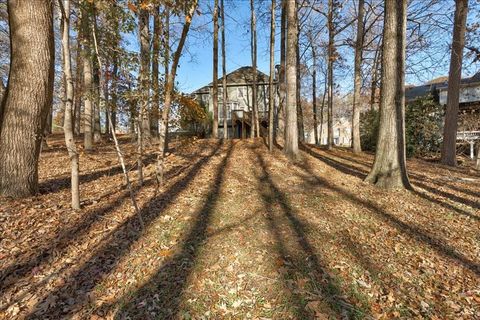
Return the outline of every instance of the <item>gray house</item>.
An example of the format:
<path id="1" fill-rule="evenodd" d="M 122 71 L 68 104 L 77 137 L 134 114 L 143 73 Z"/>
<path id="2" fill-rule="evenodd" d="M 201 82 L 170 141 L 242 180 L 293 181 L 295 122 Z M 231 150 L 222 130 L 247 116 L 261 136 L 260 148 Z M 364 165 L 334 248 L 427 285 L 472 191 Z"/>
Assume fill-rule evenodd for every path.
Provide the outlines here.
<path id="1" fill-rule="evenodd" d="M 227 123 L 228 137 L 233 138 L 247 137 L 250 131 L 252 115 L 252 108 L 253 94 L 252 90 L 253 76 L 253 68 L 249 66 L 244 66 L 226 75 L 227 89 L 227 114 L 223 115 L 223 90 L 222 86 L 223 78 L 218 79 L 218 98 L 219 120 L 219 136 L 223 137 L 223 120 L 226 115 Z M 259 120 L 261 128 L 261 133 L 266 131 L 268 123 L 268 109 L 269 101 L 268 97 L 269 85 L 269 76 L 257 70 L 257 95 L 256 99 L 259 113 Z M 201 104 L 207 107 L 207 109 L 213 116 L 213 93 L 212 95 L 213 82 L 192 92 L 192 96 Z M 277 103 L 277 97 L 274 102 Z"/>

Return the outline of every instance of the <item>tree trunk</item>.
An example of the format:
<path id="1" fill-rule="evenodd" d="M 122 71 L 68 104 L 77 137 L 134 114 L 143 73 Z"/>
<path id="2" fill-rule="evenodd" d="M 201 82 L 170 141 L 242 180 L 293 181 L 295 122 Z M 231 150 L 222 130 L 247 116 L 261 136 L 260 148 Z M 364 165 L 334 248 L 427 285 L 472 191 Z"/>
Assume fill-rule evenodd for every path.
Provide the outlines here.
<path id="1" fill-rule="evenodd" d="M 316 81 L 317 83 L 316 75 L 317 61 L 315 43 L 314 45 L 313 41 L 311 42 L 312 50 L 313 67 L 312 78 L 312 91 L 313 117 L 314 131 L 314 135 L 315 145 L 319 145 L 318 123 L 317 108 L 317 102 Z"/>
<path id="2" fill-rule="evenodd" d="M 286 103 L 286 127 L 285 134 L 284 153 L 291 159 L 296 159 L 299 153 L 298 146 L 297 110 L 296 101 L 296 95 L 297 75 L 296 68 L 297 59 L 296 48 L 298 27 L 297 29 L 296 8 L 295 1 L 283 0 L 286 1 L 287 23 L 287 41 L 286 64 L 286 82 L 287 86 Z"/>
<path id="3" fill-rule="evenodd" d="M 354 95 L 353 99 L 352 122 L 352 148 L 354 153 L 361 152 L 360 131 L 360 110 L 361 104 L 360 100 L 361 94 L 361 70 L 363 47 L 363 37 L 364 39 L 363 31 L 364 27 L 363 23 L 364 9 L 364 0 L 359 0 L 358 7 L 357 26 L 357 30 L 355 50 L 354 82 Z"/>
<path id="4" fill-rule="evenodd" d="M 405 88 L 404 84 L 405 76 L 406 11 L 407 5 L 407 0 L 385 0 L 385 15 L 383 36 L 382 75 L 380 110 L 380 125 L 374 164 L 372 170 L 365 180 L 385 189 L 400 188 L 411 188 L 406 169 L 405 148 L 404 106 L 405 102 Z"/>
<path id="5" fill-rule="evenodd" d="M 53 20 L 53 1 L 31 1 L 9 0 L 8 5 L 8 13 L 10 33 L 10 70 L 7 90 L 2 105 L 2 115 L 0 119 L 0 196 L 21 197 L 34 195 L 38 190 L 38 162 L 40 147 L 49 109 L 52 103 L 54 76 L 54 43 Z"/>
<path id="6" fill-rule="evenodd" d="M 269 132 L 268 136 L 269 140 L 268 141 L 269 151 L 272 152 L 273 150 L 274 125 L 273 116 L 275 103 L 274 86 L 275 64 L 274 66 L 275 42 L 275 7 L 276 5 L 275 0 L 272 0 L 271 7 L 271 18 L 270 41 L 270 64 L 269 87 L 269 108 L 268 112 L 269 122 L 268 132 Z"/>
<path id="7" fill-rule="evenodd" d="M 213 86 L 212 90 L 213 108 L 213 128 L 212 132 L 213 138 L 218 138 L 218 96 L 218 0 L 214 0 L 213 23 L 214 23 L 213 42 Z"/>
<path id="8" fill-rule="evenodd" d="M 370 106 L 370 110 L 373 111 L 376 100 L 376 93 L 378 86 L 377 81 L 378 83 L 378 64 L 379 60 L 381 60 L 380 56 L 381 54 L 381 49 L 380 51 L 381 46 L 379 46 L 375 52 L 372 68 L 372 73 L 371 78 L 372 76 L 371 83 L 371 89 Z M 383 42 L 382 40 L 380 43 Z"/>
<path id="9" fill-rule="evenodd" d="M 455 0 L 456 6 L 454 21 L 453 39 L 452 46 L 450 65 L 448 84 L 447 105 L 443 137 L 442 153 L 441 163 L 451 166 L 456 166 L 456 138 L 458 122 L 459 98 L 463 55 L 463 51 L 465 40 L 466 23 L 468 8 L 468 0 Z"/>
<path id="10" fill-rule="evenodd" d="M 93 84 L 95 92 L 95 96 L 94 113 L 93 118 L 94 116 L 94 133 L 93 135 L 94 143 L 97 143 L 101 141 L 101 123 L 100 116 L 101 106 L 100 108 L 101 102 L 100 96 L 101 92 L 100 83 L 101 71 L 99 67 L 95 61 L 93 64 Z"/>
<path id="11" fill-rule="evenodd" d="M 251 16 L 251 55 L 253 71 L 252 78 L 252 118 L 251 137 L 260 137 L 259 112 L 258 112 L 257 75 L 257 48 L 256 25 L 256 17 L 254 5 L 254 1 L 250 0 Z"/>
<path id="12" fill-rule="evenodd" d="M 141 140 L 150 140 L 149 94 L 150 92 L 150 79 L 149 75 L 150 69 L 150 41 L 149 18 L 149 12 L 145 9 L 139 9 L 138 21 L 140 46 L 140 76 L 139 74 L 140 92 L 141 99 L 140 114 L 141 129 L 138 134 L 143 136 Z M 143 149 L 143 145 L 139 147 Z"/>
<path id="13" fill-rule="evenodd" d="M 83 86 L 84 108 L 84 147 L 85 151 L 90 151 L 93 147 L 93 98 L 92 89 L 93 83 L 92 64 L 91 57 L 92 57 L 90 44 L 91 40 L 90 33 L 88 29 L 90 24 L 89 13 L 90 4 L 86 4 L 87 8 L 81 10 L 81 21 L 83 36 L 82 40 L 83 42 L 82 58 L 83 62 L 83 73 L 84 79 Z"/>
<path id="14" fill-rule="evenodd" d="M 73 104 L 74 92 L 72 72 L 70 48 L 70 0 L 60 0 L 59 1 L 61 7 L 63 1 L 62 16 L 63 23 L 62 38 L 63 64 L 63 70 L 66 81 L 66 88 L 64 100 L 65 102 L 64 127 L 64 133 L 66 145 L 71 164 L 71 205 L 73 209 L 80 209 L 79 180 L 79 157 L 76 148 L 73 130 Z"/>
<path id="15" fill-rule="evenodd" d="M 76 60 L 75 88 L 74 89 L 74 135 L 80 135 L 81 123 L 82 88 L 82 63 L 81 54 L 82 50 L 81 45 L 81 35 L 82 31 L 81 30 L 81 26 L 79 26 L 79 34 L 77 39 Z"/>
<path id="16" fill-rule="evenodd" d="M 327 94 L 327 81 L 325 81 L 324 85 L 324 89 L 322 99 L 321 109 L 320 114 L 320 130 L 319 128 L 320 133 L 319 136 L 320 144 L 322 144 L 323 131 L 324 117 L 325 101 Z"/>
<path id="17" fill-rule="evenodd" d="M 162 116 L 159 130 L 159 152 L 157 157 L 156 176 L 157 181 L 160 185 L 163 184 L 164 162 L 166 147 L 168 124 L 168 120 L 175 78 L 178 65 L 180 58 L 191 23 L 191 21 L 197 7 L 197 0 L 194 0 L 189 10 L 186 14 L 185 21 L 176 51 L 175 52 L 173 58 L 171 70 L 166 74 L 164 107 L 162 111 Z M 165 28 L 169 28 L 168 24 L 166 24 Z"/>
<path id="18" fill-rule="evenodd" d="M 227 108 L 228 94 L 227 90 L 226 67 L 226 49 L 225 28 L 226 22 L 224 10 L 224 0 L 221 0 L 221 9 L 222 29 L 221 33 L 222 43 L 221 41 L 222 49 L 222 71 L 223 105 L 222 103 L 224 119 L 223 117 L 223 125 L 224 129 L 223 136 L 224 139 L 228 139 L 228 121 L 227 112 L 228 112 Z"/>
<path id="19" fill-rule="evenodd" d="M 281 0 L 281 17 L 280 34 L 281 32 L 280 41 L 280 64 L 278 72 L 278 79 L 279 103 L 277 115 L 277 122 L 278 122 L 276 126 L 278 131 L 277 133 L 285 140 L 285 122 L 286 118 L 285 114 L 286 92 L 286 79 L 285 75 L 286 69 L 286 32 L 287 28 L 286 23 L 286 1 Z"/>
<path id="20" fill-rule="evenodd" d="M 327 125 L 328 129 L 327 136 L 327 144 L 328 150 L 332 148 L 334 143 L 333 138 L 333 87 L 334 83 L 333 76 L 333 66 L 335 58 L 334 55 L 334 45 L 335 27 L 333 21 L 333 7 L 334 5 L 333 0 L 328 0 L 328 32 L 329 36 L 328 45 L 328 52 L 327 75 L 327 86 L 328 90 L 327 107 L 327 116 L 328 114 Z"/>
<path id="21" fill-rule="evenodd" d="M 153 96 L 151 110 L 151 131 L 154 136 L 158 136 L 158 128 L 160 100 L 159 70 L 159 63 L 160 41 L 161 30 L 160 11 L 160 7 L 161 6 L 157 5 L 154 10 L 153 19 L 153 36 L 152 47 L 153 51 L 152 62 L 152 84 Z"/>
<path id="22" fill-rule="evenodd" d="M 297 31 L 296 54 L 296 61 L 297 65 L 296 76 L 296 95 L 297 113 L 297 117 L 299 136 L 299 141 L 303 142 L 305 141 L 304 128 L 303 110 L 301 102 L 301 73 L 300 75 L 301 69 L 300 67 L 301 63 L 300 59 L 299 40 L 300 31 L 298 19 L 298 14 L 296 14 L 297 24 Z"/>

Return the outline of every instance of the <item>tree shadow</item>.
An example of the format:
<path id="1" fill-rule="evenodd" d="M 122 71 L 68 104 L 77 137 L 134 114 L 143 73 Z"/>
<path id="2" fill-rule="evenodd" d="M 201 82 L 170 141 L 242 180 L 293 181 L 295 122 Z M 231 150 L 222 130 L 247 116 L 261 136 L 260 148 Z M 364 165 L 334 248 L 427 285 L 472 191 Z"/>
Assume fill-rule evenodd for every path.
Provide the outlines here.
<path id="1" fill-rule="evenodd" d="M 428 246 L 440 255 L 453 261 L 461 265 L 466 269 L 469 270 L 478 276 L 480 275 L 480 264 L 467 257 L 462 253 L 457 251 L 455 248 L 435 237 L 429 234 L 424 230 L 417 226 L 408 224 L 395 216 L 389 213 L 373 202 L 369 200 L 365 200 L 348 191 L 345 190 L 333 184 L 326 179 L 321 177 L 314 173 L 312 169 L 306 163 L 302 164 L 295 164 L 307 174 L 304 177 L 307 182 L 313 177 L 316 181 L 312 184 L 320 184 L 341 195 L 352 203 L 361 205 L 368 209 L 372 214 L 391 226 L 408 235 L 419 242 Z"/>
<path id="2" fill-rule="evenodd" d="M 302 145 L 301 147 L 302 151 L 323 162 L 329 166 L 341 172 L 364 180 L 368 174 L 367 170 L 335 160 L 330 157 L 322 155 L 316 152 L 309 146 Z M 422 182 L 418 175 L 409 173 L 413 185 L 421 188 L 430 193 L 440 196 L 446 200 L 450 200 L 454 202 L 466 205 L 476 209 L 480 208 L 480 204 L 478 202 L 463 198 L 447 192 L 436 189 Z M 417 190 L 413 190 L 413 193 L 426 200 L 437 204 L 449 210 L 452 210 L 467 217 L 480 221 L 480 216 L 478 216 L 456 207 L 447 202 L 434 198 L 425 193 L 420 192 Z M 346 157 L 335 154 L 334 156 L 350 162 L 365 166 L 369 164 Z M 324 151 L 324 153 L 331 155 L 328 151 Z"/>
<path id="3" fill-rule="evenodd" d="M 121 205 L 125 200 L 129 199 L 129 192 L 123 186 L 107 194 L 101 196 L 104 198 L 110 196 L 120 191 L 122 191 L 115 199 L 106 205 L 96 209 L 87 211 L 87 213 L 83 215 L 73 223 L 59 230 L 55 236 L 44 242 L 47 245 L 37 244 L 37 254 L 27 260 L 17 257 L 16 262 L 0 271 L 0 291 L 5 291 L 15 284 L 18 279 L 27 275 L 33 268 L 42 264 L 49 260 L 54 252 L 57 255 L 62 255 L 73 242 L 76 239 L 87 233 L 93 225 L 95 223 L 107 215 Z M 166 172 L 166 177 L 169 179 L 176 177 L 189 166 L 174 166 Z M 149 179 L 144 182 L 144 188 L 154 184 L 154 179 Z M 141 189 L 137 186 L 134 186 L 134 193 L 136 193 Z M 0 308 L 0 310 L 9 306 L 10 304 Z M 198 152 L 194 153 L 198 158 Z"/>
<path id="4" fill-rule="evenodd" d="M 363 314 L 363 312 L 354 308 L 352 304 L 345 300 L 344 295 L 338 283 L 338 281 L 329 271 L 327 267 L 319 258 L 314 247 L 309 242 L 305 225 L 303 221 L 299 218 L 290 204 L 285 194 L 276 186 L 268 172 L 267 166 L 262 156 L 255 150 L 256 161 L 260 169 L 258 175 L 259 184 L 258 189 L 266 210 L 267 214 L 266 218 L 269 230 L 274 235 L 276 251 L 285 263 L 286 269 L 285 281 L 299 273 L 310 279 L 312 285 L 322 301 L 329 314 L 334 314 L 339 318 L 352 317 L 356 314 Z M 302 254 L 290 255 L 287 249 L 286 241 L 282 236 L 281 227 L 277 217 L 275 217 L 275 205 L 278 205 L 283 218 L 288 222 L 288 227 L 296 240 L 296 244 L 301 248 Z M 306 308 L 307 297 L 301 294 L 301 290 L 297 286 L 291 293 L 297 310 L 299 319 L 317 319 L 316 315 Z"/>
<path id="5" fill-rule="evenodd" d="M 207 230 L 220 195 L 225 173 L 228 167 L 230 157 L 234 149 L 234 145 L 231 143 L 229 148 L 221 163 L 217 168 L 212 185 L 204 204 L 202 208 L 198 211 L 196 219 L 178 252 L 168 259 L 156 273 L 143 285 L 129 297 L 124 297 L 127 301 L 118 312 L 115 316 L 116 319 L 136 318 L 143 319 L 152 317 L 164 319 L 174 319 L 179 314 L 183 295 L 189 276 L 192 272 L 199 254 L 199 250 L 203 244 L 209 237 Z"/>
<path id="6" fill-rule="evenodd" d="M 131 215 L 120 225 L 115 228 L 107 235 L 103 239 L 91 257 L 77 268 L 65 283 L 49 293 L 31 309 L 25 319 L 44 318 L 45 314 L 52 318 L 59 319 L 76 310 L 80 309 L 88 302 L 90 294 L 97 284 L 109 274 L 116 266 L 124 255 L 128 253 L 132 246 L 144 233 L 137 225 L 138 219 L 136 215 Z M 149 200 L 140 210 L 146 228 L 162 214 L 167 207 L 172 204 L 182 191 L 186 189 L 194 179 L 198 173 L 220 149 L 221 145 L 217 144 L 212 152 L 195 163 L 182 179 L 178 180 L 169 188 L 157 196 Z M 55 301 L 55 305 L 50 307 L 42 302 Z"/>

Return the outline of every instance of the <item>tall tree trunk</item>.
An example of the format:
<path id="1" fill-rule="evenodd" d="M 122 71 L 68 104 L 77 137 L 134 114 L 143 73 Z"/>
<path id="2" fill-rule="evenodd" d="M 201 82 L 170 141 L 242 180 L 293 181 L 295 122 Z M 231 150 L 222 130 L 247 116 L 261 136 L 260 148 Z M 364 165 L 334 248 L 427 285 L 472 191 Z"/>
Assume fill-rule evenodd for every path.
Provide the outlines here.
<path id="1" fill-rule="evenodd" d="M 89 30 L 90 20 L 90 8 L 91 4 L 87 3 L 85 9 L 82 5 L 81 16 L 81 26 L 83 35 L 82 39 L 83 43 L 82 57 L 83 65 L 83 87 L 84 111 L 84 147 L 85 151 L 90 151 L 93 147 L 93 96 L 92 92 L 93 80 L 92 68 L 91 39 Z"/>
<path id="2" fill-rule="evenodd" d="M 286 79 L 285 75 L 286 71 L 286 32 L 287 28 L 286 23 L 286 7 L 287 1 L 281 0 L 281 7 L 280 44 L 280 65 L 278 73 L 279 93 L 279 104 L 277 118 L 278 124 L 277 122 L 278 135 L 279 133 L 284 140 L 285 138 L 285 123 L 286 117 L 285 113 L 286 93 Z"/>
<path id="3" fill-rule="evenodd" d="M 456 138 L 458 122 L 458 117 L 460 90 L 461 74 L 462 69 L 463 51 L 465 40 L 466 23 L 468 8 L 468 0 L 455 0 L 456 8 L 455 12 L 453 36 L 448 85 L 447 104 L 443 137 L 442 154 L 441 163 L 451 166 L 456 166 Z"/>
<path id="4" fill-rule="evenodd" d="M 218 106 L 218 0 L 214 0 L 213 23 L 214 23 L 213 38 L 213 86 L 212 90 L 213 108 L 213 128 L 212 132 L 213 138 L 218 138 Z"/>
<path id="5" fill-rule="evenodd" d="M 153 17 L 153 36 L 152 47 L 153 51 L 152 62 L 152 87 L 153 93 L 151 109 L 151 131 L 154 136 L 158 136 L 158 128 L 160 100 L 159 70 L 160 35 L 161 35 L 160 7 L 161 6 L 157 5 L 154 10 Z"/>
<path id="6" fill-rule="evenodd" d="M 224 129 L 223 136 L 224 139 L 228 139 L 228 117 L 227 113 L 228 111 L 227 106 L 228 98 L 226 72 L 226 45 L 225 30 L 226 22 L 224 8 L 224 0 L 221 0 L 221 13 L 220 11 L 222 22 L 221 38 L 222 52 L 222 71 L 223 105 L 222 103 L 224 119 L 223 117 L 223 125 Z M 233 124 L 232 127 L 233 129 Z"/>
<path id="7" fill-rule="evenodd" d="M 287 86 L 286 103 L 286 126 L 285 135 L 284 152 L 290 159 L 294 159 L 298 157 L 298 138 L 297 117 L 296 94 L 297 76 L 296 67 L 297 59 L 296 48 L 298 32 L 296 14 L 296 1 L 283 0 L 287 2 L 286 6 L 287 18 L 287 41 L 286 64 L 286 82 Z"/>
<path id="8" fill-rule="evenodd" d="M 370 110 L 373 111 L 376 100 L 376 93 L 378 86 L 378 63 L 381 59 L 381 45 L 379 45 L 375 52 L 371 73 L 372 73 L 371 77 L 371 89 L 370 106 Z M 383 41 L 379 42 L 382 43 Z"/>
<path id="9" fill-rule="evenodd" d="M 354 82 L 354 95 L 353 99 L 352 122 L 352 144 L 353 152 L 357 153 L 361 152 L 360 131 L 360 110 L 361 102 L 360 104 L 361 86 L 361 67 L 362 63 L 363 43 L 364 36 L 363 33 L 364 26 L 363 22 L 364 10 L 364 0 L 359 0 L 358 7 L 357 26 L 357 30 L 355 50 Z"/>
<path id="10" fill-rule="evenodd" d="M 82 41 L 81 39 L 82 35 L 81 27 L 79 24 L 78 28 L 79 32 L 77 40 L 76 57 L 76 71 L 75 78 L 74 101 L 74 135 L 80 135 L 81 123 L 81 116 L 82 94 L 82 60 L 81 55 L 82 49 L 81 45 Z"/>
<path id="11" fill-rule="evenodd" d="M 328 45 L 328 51 L 327 74 L 327 86 L 328 90 L 327 97 L 328 95 L 327 104 L 328 104 L 327 109 L 328 118 L 327 121 L 328 130 L 327 135 L 327 144 L 328 150 L 332 148 L 334 143 L 333 138 L 333 97 L 334 99 L 333 88 L 334 83 L 333 74 L 333 70 L 335 57 L 334 46 L 335 26 L 333 22 L 333 17 L 334 5 L 333 0 L 328 0 L 328 32 L 329 36 Z"/>
<path id="12" fill-rule="evenodd" d="M 270 64 L 269 87 L 269 107 L 268 114 L 269 122 L 268 128 L 269 132 L 268 136 L 269 140 L 268 139 L 269 152 L 273 151 L 274 131 L 274 125 L 273 121 L 275 102 L 274 84 L 275 66 L 274 62 L 275 46 L 275 7 L 276 5 L 275 0 L 272 0 L 271 7 L 271 18 L 270 41 Z"/>
<path id="13" fill-rule="evenodd" d="M 150 41 L 149 18 L 149 13 L 147 9 L 139 9 L 138 21 L 140 49 L 140 73 L 139 77 L 141 101 L 140 112 L 140 127 L 141 129 L 139 134 L 143 136 L 142 139 L 149 140 L 150 136 L 149 98 L 150 90 Z M 143 146 L 141 146 L 142 150 Z"/>
<path id="14" fill-rule="evenodd" d="M 169 111 L 170 111 L 172 97 L 175 78 L 176 73 L 181 54 L 184 46 L 189 29 L 190 29 L 191 21 L 197 7 L 197 0 L 193 0 L 191 6 L 186 14 L 185 21 L 182 30 L 178 45 L 173 57 L 172 66 L 170 70 L 166 75 L 164 106 L 162 113 L 159 136 L 159 152 L 157 157 L 156 176 L 157 181 L 160 185 L 163 184 L 164 162 L 166 147 Z M 166 24 L 165 28 L 169 28 L 168 24 Z"/>
<path id="15" fill-rule="evenodd" d="M 119 60 L 117 55 L 114 56 L 113 65 L 113 71 L 112 88 L 111 92 L 112 98 L 111 108 L 106 111 L 111 113 L 110 115 L 112 124 L 110 129 L 109 130 L 112 136 L 116 129 L 117 119 L 117 115 L 118 93 L 118 76 Z"/>
<path id="16" fill-rule="evenodd" d="M 324 116 L 325 102 L 327 94 L 327 81 L 325 81 L 324 85 L 324 89 L 322 99 L 321 109 L 320 114 L 320 127 L 319 132 L 320 130 L 319 138 L 320 144 L 322 144 L 323 132 Z"/>
<path id="17" fill-rule="evenodd" d="M 260 137 L 260 131 L 258 105 L 258 97 L 257 90 L 258 92 L 257 83 L 257 47 L 256 24 L 256 16 L 255 12 L 254 1 L 250 0 L 251 16 L 251 55 L 253 72 L 252 77 L 252 122 L 251 137 Z"/>
<path id="18" fill-rule="evenodd" d="M 314 135 L 315 144 L 319 146 L 318 122 L 317 100 L 317 93 L 316 88 L 317 80 L 316 76 L 317 62 L 317 58 L 315 44 L 311 40 L 312 52 L 313 65 L 312 80 L 312 95 L 313 113 Z"/>
<path id="19" fill-rule="evenodd" d="M 38 161 L 42 137 L 50 107 L 52 103 L 54 76 L 54 43 L 53 20 L 53 1 L 31 1 L 9 0 L 8 5 L 8 13 L 10 36 L 10 67 L 8 85 L 2 105 L 2 115 L 0 119 L 0 196 L 21 197 L 33 195 L 38 192 Z"/>
<path id="20" fill-rule="evenodd" d="M 405 131 L 404 122 L 405 88 L 404 84 L 405 74 L 406 16 L 407 0 L 385 0 L 385 13 L 383 37 L 382 74 L 380 109 L 380 125 L 374 164 L 372 170 L 365 180 L 385 189 L 400 188 L 411 188 L 407 173 L 405 154 Z"/>
<path id="21" fill-rule="evenodd" d="M 63 71 L 66 81 L 66 88 L 64 100 L 65 102 L 64 127 L 64 133 L 66 145 L 71 164 L 71 205 L 73 209 L 80 209 L 79 180 L 79 158 L 75 144 L 73 128 L 73 107 L 74 89 L 71 63 L 70 44 L 70 0 L 59 0 L 59 3 L 62 8 L 62 18 L 63 22 L 62 39 L 63 63 Z"/>
<path id="22" fill-rule="evenodd" d="M 94 123 L 94 131 L 93 135 L 94 143 L 97 143 L 101 141 L 101 122 L 100 118 L 101 106 L 101 97 L 100 99 L 101 91 L 100 82 L 101 74 L 101 70 L 95 60 L 93 66 L 93 85 L 95 94 L 94 115 L 93 113 Z"/>
<path id="23" fill-rule="evenodd" d="M 297 65 L 296 76 L 296 95 L 297 113 L 297 117 L 299 136 L 299 141 L 304 142 L 305 138 L 304 129 L 303 108 L 301 102 L 301 66 L 299 45 L 300 29 L 298 19 L 298 14 L 296 14 L 297 24 L 297 31 L 296 54 L 296 61 Z M 298 6 L 297 8 L 296 12 L 298 10 Z"/>

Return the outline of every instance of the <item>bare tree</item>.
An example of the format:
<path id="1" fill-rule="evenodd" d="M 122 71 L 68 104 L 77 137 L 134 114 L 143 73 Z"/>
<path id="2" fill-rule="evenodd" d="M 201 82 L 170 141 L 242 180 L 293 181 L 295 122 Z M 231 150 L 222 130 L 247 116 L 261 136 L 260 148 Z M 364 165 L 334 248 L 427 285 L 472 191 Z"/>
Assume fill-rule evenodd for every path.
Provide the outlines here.
<path id="1" fill-rule="evenodd" d="M 188 10 L 185 14 L 185 20 L 177 47 L 174 53 L 173 58 L 172 65 L 168 73 L 166 73 L 164 105 L 162 112 L 161 122 L 159 130 L 159 152 L 157 158 L 156 173 L 156 177 L 159 184 L 163 184 L 164 160 L 166 148 L 166 144 L 168 121 L 172 99 L 175 78 L 180 58 L 191 23 L 192 18 L 194 14 L 198 4 L 197 0 L 192 0 L 188 9 Z"/>
<path id="2" fill-rule="evenodd" d="M 251 53 L 253 73 L 252 76 L 252 116 L 251 137 L 253 138 L 254 136 L 258 137 L 260 136 L 259 115 L 258 111 L 257 90 L 257 47 L 256 24 L 256 16 L 255 12 L 254 1 L 250 0 L 251 16 Z"/>
<path id="3" fill-rule="evenodd" d="M 466 22 L 468 9 L 468 0 L 455 0 L 456 8 L 455 12 L 453 37 L 450 64 L 447 99 L 447 107 L 444 128 L 441 163 L 451 166 L 456 166 L 456 137 L 458 122 L 459 98 L 464 45 L 465 41 Z"/>
<path id="4" fill-rule="evenodd" d="M 274 64 L 275 42 L 275 8 L 276 4 L 275 0 L 272 0 L 271 7 L 271 17 L 270 40 L 270 64 L 269 87 L 269 111 L 268 116 L 269 118 L 268 139 L 269 137 L 268 144 L 270 152 L 273 151 L 273 139 L 274 135 L 273 118 L 274 108 L 275 104 L 274 85 L 275 66 Z"/>
<path id="5" fill-rule="evenodd" d="M 213 85 L 212 89 L 213 107 L 213 127 L 212 134 L 214 138 L 218 138 L 218 28 L 219 30 L 218 23 L 218 0 L 214 0 L 213 17 L 213 23 L 214 27 L 213 38 Z"/>
<path id="6" fill-rule="evenodd" d="M 93 147 L 93 110 L 92 93 L 93 77 L 92 73 L 91 48 L 90 44 L 91 40 L 88 29 L 90 24 L 90 11 L 91 3 L 85 3 L 80 12 L 81 26 L 80 34 L 82 35 L 81 40 L 83 49 L 81 55 L 83 63 L 83 87 L 84 111 L 84 149 L 89 152 Z"/>
<path id="7" fill-rule="evenodd" d="M 360 105 L 361 83 L 361 69 L 362 61 L 363 45 L 364 33 L 363 35 L 364 23 L 363 19 L 364 15 L 364 0 L 359 0 L 358 4 L 357 27 L 357 31 L 355 49 L 354 83 L 353 111 L 352 114 L 352 144 L 353 152 L 357 153 L 361 152 L 360 131 Z"/>
<path id="8" fill-rule="evenodd" d="M 406 26 L 406 10 L 407 0 L 385 0 L 385 13 L 383 37 L 382 72 L 380 111 L 380 125 L 373 168 L 365 180 L 380 187 L 388 189 L 397 188 L 411 188 L 407 173 L 405 153 L 405 119 L 404 115 L 405 105 L 405 60 Z"/>
<path id="9" fill-rule="evenodd" d="M 71 63 L 70 44 L 70 0 L 59 0 L 59 4 L 61 8 L 63 24 L 62 37 L 63 65 L 63 71 L 66 82 L 66 87 L 64 101 L 65 105 L 64 124 L 64 135 L 67 149 L 71 164 L 71 205 L 73 209 L 80 209 L 79 178 L 79 158 L 75 144 L 73 128 L 73 109 L 74 89 Z"/>
<path id="10" fill-rule="evenodd" d="M 296 96 L 297 74 L 296 70 L 297 66 L 297 57 L 296 46 L 298 33 L 296 14 L 296 1 L 284 0 L 286 4 L 287 32 L 286 53 L 286 83 L 287 87 L 286 102 L 286 124 L 284 150 L 285 154 L 291 159 L 297 158 L 299 153 L 298 146 L 297 110 L 296 101 Z"/>
<path id="11" fill-rule="evenodd" d="M 4 196 L 19 197 L 34 195 L 38 190 L 38 160 L 42 138 L 52 100 L 54 79 L 54 43 L 53 20 L 53 0 L 37 1 L 31 1 L 9 0 L 8 5 L 8 15 L 10 30 L 10 70 L 8 84 L 2 103 L 2 108 L 0 116 L 0 195 Z"/>
<path id="12" fill-rule="evenodd" d="M 221 38 L 222 52 L 222 88 L 223 96 L 222 94 L 223 105 L 222 103 L 223 111 L 223 128 L 224 126 L 223 138 L 226 139 L 228 138 L 228 128 L 227 107 L 228 95 L 227 90 L 226 67 L 226 49 L 225 47 L 226 43 L 225 32 L 226 22 L 224 8 L 224 0 L 221 0 L 221 13 L 220 11 L 222 22 Z"/>

